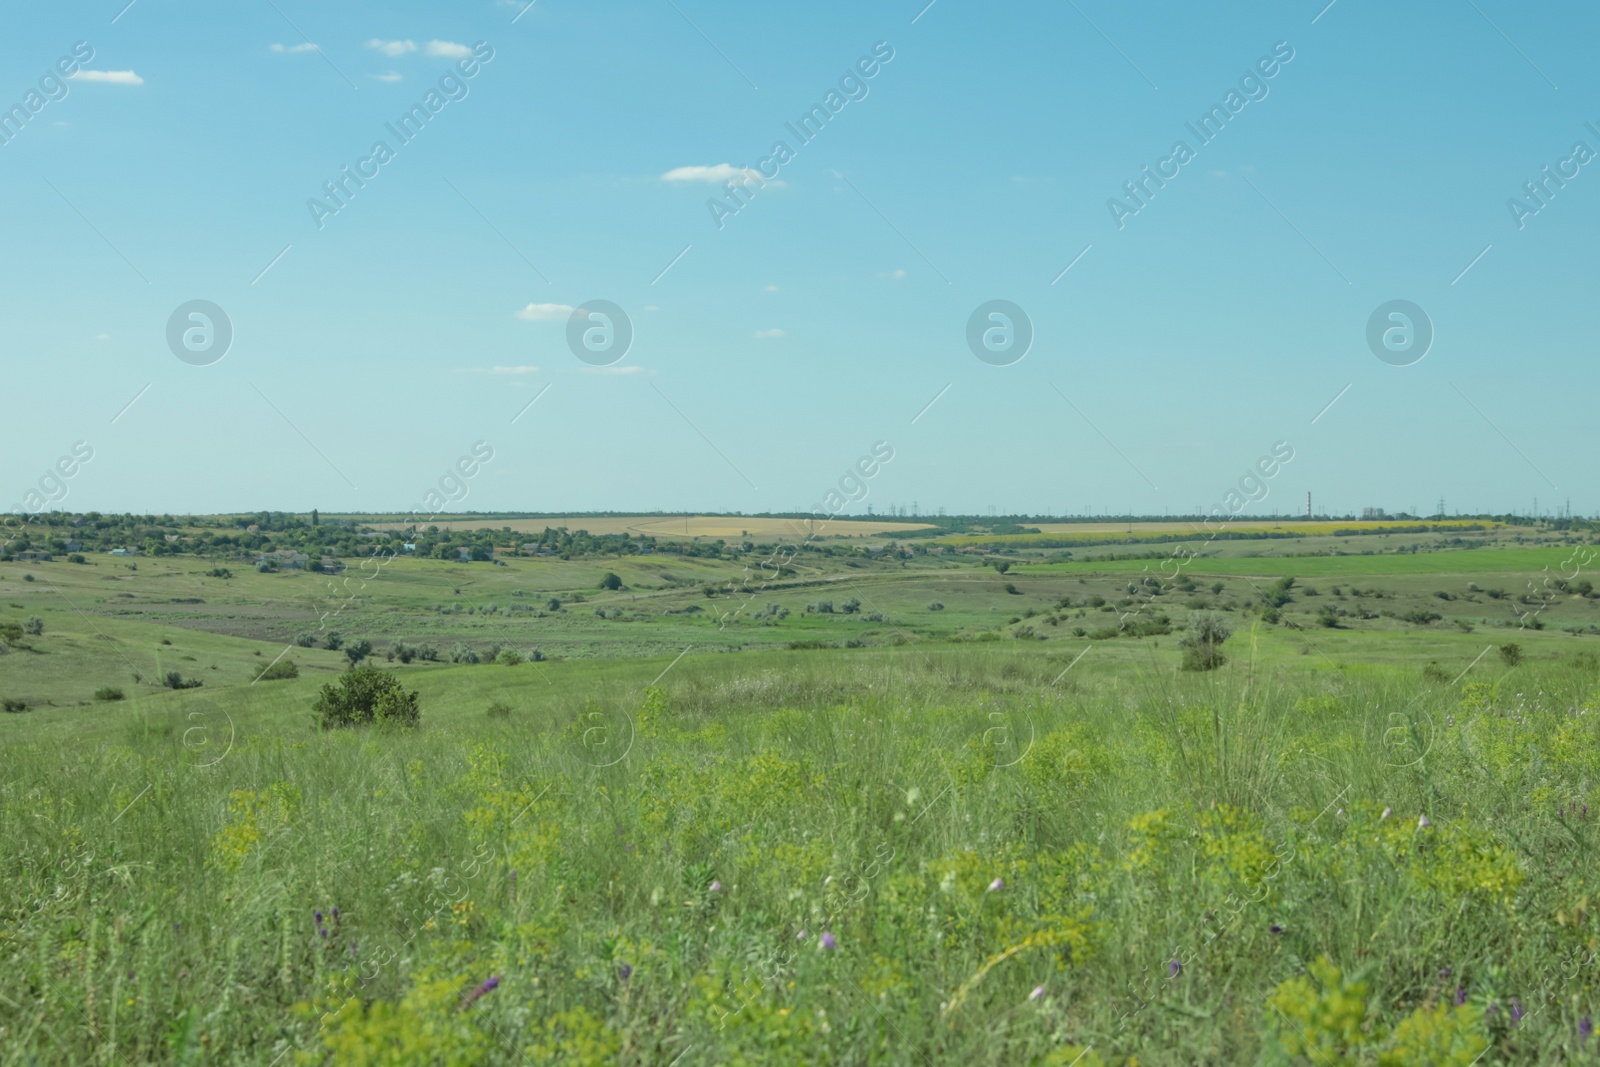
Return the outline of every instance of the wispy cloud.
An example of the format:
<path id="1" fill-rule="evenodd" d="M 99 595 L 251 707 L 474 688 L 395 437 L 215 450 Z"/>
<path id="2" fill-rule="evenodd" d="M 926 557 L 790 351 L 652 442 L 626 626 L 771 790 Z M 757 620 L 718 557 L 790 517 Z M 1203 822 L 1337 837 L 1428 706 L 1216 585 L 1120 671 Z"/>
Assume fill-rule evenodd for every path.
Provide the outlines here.
<path id="1" fill-rule="evenodd" d="M 624 365 L 622 366 L 596 367 L 588 367 L 580 368 L 580 373 L 610 376 L 631 376 L 643 374 L 653 375 L 654 371 L 635 365 Z"/>
<path id="2" fill-rule="evenodd" d="M 774 328 L 770 329 L 763 329 L 755 331 L 753 336 L 757 339 L 765 339 L 776 338 L 784 336 L 784 331 L 780 328 Z"/>
<path id="3" fill-rule="evenodd" d="M 399 40 L 387 41 L 374 37 L 367 42 L 366 47 L 377 50 L 388 57 L 397 57 L 417 51 L 418 47 L 414 41 L 408 40 Z"/>
<path id="4" fill-rule="evenodd" d="M 384 74 L 370 74 L 366 75 L 371 79 L 386 83 L 397 82 L 402 79 L 400 74 L 392 70 Z"/>
<path id="5" fill-rule="evenodd" d="M 516 316 L 527 321 L 553 321 L 564 320 L 573 312 L 574 308 L 568 305 L 551 303 L 530 303 L 523 308 L 515 312 Z"/>
<path id="6" fill-rule="evenodd" d="M 501 375 L 514 375 L 519 376 L 539 373 L 539 367 L 530 365 L 522 365 L 508 366 L 496 365 L 488 368 L 458 368 L 458 373 Z"/>
<path id="7" fill-rule="evenodd" d="M 700 182 L 719 184 L 731 179 L 740 181 L 773 186 L 782 186 L 783 182 L 763 178 L 759 171 L 746 167 L 736 167 L 727 163 L 708 166 L 685 166 L 672 169 L 662 175 L 661 180 L 672 182 Z"/>
<path id="8" fill-rule="evenodd" d="M 425 45 L 427 55 L 431 57 L 445 57 L 455 59 L 462 59 L 467 58 L 473 54 L 472 49 L 467 45 L 448 41 L 432 40 Z"/>
<path id="9" fill-rule="evenodd" d="M 313 43 L 308 41 L 300 44 L 288 45 L 276 42 L 269 47 L 272 52 L 280 54 L 293 54 L 317 52 L 317 46 Z"/>
<path id="10" fill-rule="evenodd" d="M 94 70 L 82 69 L 70 76 L 74 80 L 111 84 L 136 86 L 144 84 L 144 80 L 132 70 L 118 71 Z"/>

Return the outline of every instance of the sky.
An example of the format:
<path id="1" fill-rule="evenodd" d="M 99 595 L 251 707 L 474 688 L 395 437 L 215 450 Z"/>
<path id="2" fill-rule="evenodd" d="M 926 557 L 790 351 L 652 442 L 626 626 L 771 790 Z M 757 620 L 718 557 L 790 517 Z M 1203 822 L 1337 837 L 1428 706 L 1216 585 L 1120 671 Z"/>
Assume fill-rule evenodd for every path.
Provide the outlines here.
<path id="1" fill-rule="evenodd" d="M 396 511 L 414 508 L 466 456 L 489 454 L 449 505 L 453 511 L 834 511 L 1162 515 L 1217 507 L 1264 456 L 1285 455 L 1250 512 L 1343 514 L 1369 507 L 1421 513 L 1600 511 L 1595 479 L 1593 242 L 1600 206 L 1600 79 L 1591 55 L 1600 8 L 1490 0 L 1229 2 L 1204 5 L 942 0 L 772 5 L 676 0 L 355 3 L 70 0 L 11 12 L 0 48 L 0 184 L 8 209 L 0 269 L 0 497 L 8 511 L 42 495 L 62 510 L 182 514 L 248 510 Z"/>

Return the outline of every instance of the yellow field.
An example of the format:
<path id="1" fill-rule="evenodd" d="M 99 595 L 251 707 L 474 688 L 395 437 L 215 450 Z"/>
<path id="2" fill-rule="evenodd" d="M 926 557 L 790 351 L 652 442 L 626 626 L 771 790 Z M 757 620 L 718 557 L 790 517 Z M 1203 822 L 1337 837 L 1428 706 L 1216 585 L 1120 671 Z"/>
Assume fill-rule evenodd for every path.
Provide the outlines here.
<path id="1" fill-rule="evenodd" d="M 1281 521 L 1217 522 L 1209 527 L 1197 522 L 1071 523 L 1048 523 L 1032 524 L 1040 533 L 995 535 L 976 534 L 956 535 L 938 538 L 933 542 L 953 545 L 1002 544 L 1025 546 L 1031 543 L 1066 541 L 1103 541 L 1109 536 L 1121 535 L 1129 540 L 1158 540 L 1175 535 L 1192 534 L 1200 538 L 1216 532 L 1241 533 L 1274 533 L 1294 537 L 1327 536 L 1342 532 L 1374 533 L 1392 530 L 1448 531 L 1474 528 L 1491 529 L 1504 525 L 1495 521 L 1461 519 L 1457 520 L 1304 521 Z"/>

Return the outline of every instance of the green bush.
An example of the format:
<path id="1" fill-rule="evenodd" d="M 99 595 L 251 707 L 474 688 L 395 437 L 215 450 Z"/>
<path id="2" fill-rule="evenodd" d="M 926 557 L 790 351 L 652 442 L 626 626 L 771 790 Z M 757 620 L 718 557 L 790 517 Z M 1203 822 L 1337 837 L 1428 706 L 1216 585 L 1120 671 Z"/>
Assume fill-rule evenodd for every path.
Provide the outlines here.
<path id="1" fill-rule="evenodd" d="M 1191 671 L 1207 671 L 1215 669 L 1227 663 L 1219 648 L 1231 635 L 1231 629 L 1223 619 L 1214 613 L 1196 612 L 1190 616 L 1189 631 L 1178 641 L 1183 653 L 1181 669 Z"/>
<path id="2" fill-rule="evenodd" d="M 175 690 L 201 687 L 204 683 L 199 680 L 185 679 L 176 669 L 164 672 L 163 681 L 166 687 Z"/>
<path id="3" fill-rule="evenodd" d="M 495 701 L 489 705 L 486 712 L 488 717 L 493 718 L 502 719 L 509 718 L 512 710 L 508 704 L 499 701 Z"/>
<path id="4" fill-rule="evenodd" d="M 1523 651 L 1517 643 L 1509 643 L 1499 647 L 1498 651 L 1501 658 L 1507 666 L 1514 667 L 1520 664 L 1523 659 Z"/>
<path id="5" fill-rule="evenodd" d="M 509 649 L 500 652 L 496 658 L 495 662 L 503 666 L 515 666 L 523 663 L 523 658 L 520 653 Z"/>
<path id="6" fill-rule="evenodd" d="M 608 571 L 599 582 L 599 588 L 613 591 L 623 589 L 623 584 L 619 576 Z"/>
<path id="7" fill-rule="evenodd" d="M 104 686 L 97 689 L 93 695 L 95 700 L 100 701 L 122 701 L 125 697 L 124 691 L 121 688 L 112 686 Z"/>
<path id="8" fill-rule="evenodd" d="M 316 639 L 315 634 L 310 632 L 303 632 L 296 635 L 294 642 L 296 646 L 307 648 L 314 647 Z"/>
<path id="9" fill-rule="evenodd" d="M 23 629 L 26 634 L 32 636 L 41 636 L 44 631 L 44 623 L 41 617 L 35 616 L 30 616 L 23 622 Z"/>
<path id="10" fill-rule="evenodd" d="M 20 713 L 26 711 L 27 707 L 26 701 L 18 699 L 6 698 L 0 701 L 0 707 L 7 713 Z"/>
<path id="11" fill-rule="evenodd" d="M 299 677 L 299 671 L 297 666 L 292 660 L 282 659 L 268 666 L 261 674 L 257 676 L 256 681 L 266 681 L 291 679 Z"/>
<path id="12" fill-rule="evenodd" d="M 326 729 L 384 724 L 415 728 L 420 722 L 419 693 L 405 690 L 392 673 L 369 666 L 355 668 L 340 677 L 337 681 L 323 686 L 313 707 L 319 727 Z"/>

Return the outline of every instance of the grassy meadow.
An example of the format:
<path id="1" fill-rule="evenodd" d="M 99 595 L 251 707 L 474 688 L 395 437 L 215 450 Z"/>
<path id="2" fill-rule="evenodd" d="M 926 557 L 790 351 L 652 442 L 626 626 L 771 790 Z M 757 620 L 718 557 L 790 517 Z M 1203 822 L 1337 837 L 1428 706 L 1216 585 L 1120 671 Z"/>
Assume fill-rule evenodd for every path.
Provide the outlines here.
<path id="1" fill-rule="evenodd" d="M 185 557 L 0 562 L 0 624 L 37 620 L 0 653 L 0 830 L 7 845 L 0 869 L 0 1064 L 1105 1064 L 1433 1064 L 1598 1062 L 1600 682 L 1596 597 L 1570 572 L 1584 534 L 1513 528 L 1216 543 L 1177 570 L 1161 545 L 1107 547 L 1066 557 L 1052 548 L 911 554 L 877 532 L 757 582 L 741 559 L 637 556 L 466 563 L 400 558 L 376 575 L 278 572 Z M 333 632 L 421 698 L 421 726 L 318 730 L 312 706 L 352 665 Z M 1216 670 L 1180 670 L 1191 614 L 1220 617 L 1232 631 Z M 438 658 L 387 656 L 423 644 Z"/>

